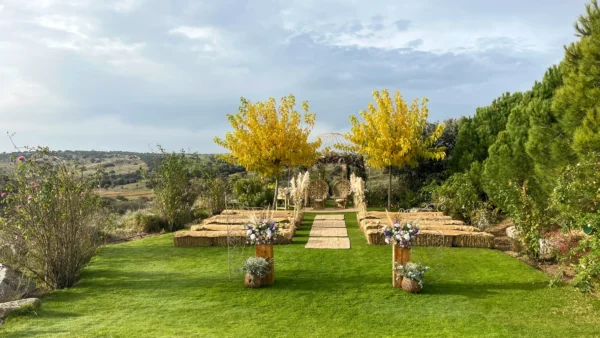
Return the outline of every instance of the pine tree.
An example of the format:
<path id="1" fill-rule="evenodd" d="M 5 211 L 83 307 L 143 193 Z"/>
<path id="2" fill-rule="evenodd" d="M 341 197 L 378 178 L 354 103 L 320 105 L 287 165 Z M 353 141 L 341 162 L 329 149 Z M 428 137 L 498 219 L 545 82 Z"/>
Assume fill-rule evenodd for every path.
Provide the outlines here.
<path id="1" fill-rule="evenodd" d="M 565 58 L 561 66 L 564 84 L 556 93 L 553 103 L 553 109 L 560 114 L 559 123 L 575 152 L 581 157 L 587 157 L 589 152 L 600 152 L 600 120 L 599 116 L 600 102 L 600 9 L 597 0 L 592 0 L 586 7 L 586 15 L 581 15 L 575 27 L 580 40 L 566 47 Z"/>

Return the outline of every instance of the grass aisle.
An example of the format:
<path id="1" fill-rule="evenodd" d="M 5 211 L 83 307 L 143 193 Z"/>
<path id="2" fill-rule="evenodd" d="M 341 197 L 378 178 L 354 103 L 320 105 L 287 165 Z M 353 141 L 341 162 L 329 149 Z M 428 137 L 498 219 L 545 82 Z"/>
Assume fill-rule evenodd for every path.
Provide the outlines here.
<path id="1" fill-rule="evenodd" d="M 347 336 L 424 336 L 549 337 L 594 337 L 600 335 L 600 302 L 584 297 L 568 287 L 548 288 L 548 279 L 543 273 L 498 251 L 483 249 L 451 249 L 417 248 L 413 250 L 413 259 L 433 266 L 422 295 L 409 295 L 391 287 L 391 247 L 368 246 L 358 227 L 354 213 L 346 215 L 351 250 L 310 250 L 304 248 L 314 215 L 308 213 L 291 246 L 275 246 L 276 272 L 275 285 L 255 290 L 245 289 L 241 275 L 234 281 L 227 281 L 227 249 L 220 247 L 194 248 L 174 248 L 171 234 L 103 248 L 84 271 L 81 282 L 72 289 L 50 293 L 42 299 L 42 308 L 36 313 L 9 318 L 0 329 L 1 337 L 194 337 L 227 336 L 235 337 L 314 336 L 328 337 Z M 250 248 L 245 256 L 253 255 Z"/>

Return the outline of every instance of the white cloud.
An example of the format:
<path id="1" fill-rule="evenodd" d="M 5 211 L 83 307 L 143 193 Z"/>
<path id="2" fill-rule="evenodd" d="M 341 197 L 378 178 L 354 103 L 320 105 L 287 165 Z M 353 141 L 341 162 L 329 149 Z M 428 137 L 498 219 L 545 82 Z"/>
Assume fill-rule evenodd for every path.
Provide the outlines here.
<path id="1" fill-rule="evenodd" d="M 51 112 L 66 108 L 68 105 L 66 101 L 55 94 L 49 88 L 42 84 L 24 78 L 18 70 L 13 68 L 0 68 L 0 118 L 5 122 L 17 119 L 26 119 L 37 118 Z"/>
<path id="2" fill-rule="evenodd" d="M 141 0 L 117 0 L 115 3 L 110 6 L 112 9 L 118 12 L 124 12 L 124 13 L 133 11 L 137 9 L 142 5 L 143 1 Z"/>
<path id="3" fill-rule="evenodd" d="M 115 56 L 120 57 L 127 56 L 131 56 L 136 54 L 147 45 L 144 43 L 125 43 L 117 38 L 100 38 L 95 40 L 93 45 L 91 47 L 92 52 L 99 55 L 106 56 Z"/>
<path id="4" fill-rule="evenodd" d="M 177 34 L 182 35 L 190 39 L 196 39 L 207 40 L 216 43 L 219 37 L 219 35 L 214 28 L 210 27 L 198 27 L 184 26 L 180 26 L 169 31 L 170 34 Z"/>
<path id="5" fill-rule="evenodd" d="M 67 17 L 55 15 L 50 16 L 46 16 L 40 17 L 35 20 L 35 23 L 45 28 L 64 32 L 75 35 L 81 38 L 88 38 L 88 35 L 82 32 L 82 28 L 88 31 L 92 30 L 92 26 L 88 23 L 84 23 L 81 19 L 74 17 Z"/>

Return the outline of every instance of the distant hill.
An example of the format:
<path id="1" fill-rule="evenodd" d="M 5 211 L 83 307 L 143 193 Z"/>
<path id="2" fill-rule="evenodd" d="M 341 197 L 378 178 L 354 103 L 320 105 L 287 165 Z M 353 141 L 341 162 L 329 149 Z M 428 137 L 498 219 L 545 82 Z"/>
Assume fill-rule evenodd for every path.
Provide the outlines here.
<path id="1" fill-rule="evenodd" d="M 52 153 L 65 161 L 70 161 L 79 166 L 84 166 L 87 172 L 92 172 L 101 167 L 104 171 L 103 178 L 101 184 L 101 188 L 113 188 L 121 186 L 136 184 L 143 181 L 142 170 L 147 170 L 152 171 L 160 163 L 161 157 L 161 153 L 142 153 L 119 151 L 89 151 L 67 150 L 65 151 L 56 151 Z M 236 173 L 245 171 L 243 167 L 238 166 L 227 163 L 219 159 L 213 154 L 197 154 L 198 162 L 195 169 L 196 175 L 200 176 L 205 172 L 211 172 L 226 176 Z M 0 175 L 8 175 L 12 169 L 11 159 L 11 155 L 18 156 L 25 155 L 26 157 L 28 153 L 0 153 Z"/>

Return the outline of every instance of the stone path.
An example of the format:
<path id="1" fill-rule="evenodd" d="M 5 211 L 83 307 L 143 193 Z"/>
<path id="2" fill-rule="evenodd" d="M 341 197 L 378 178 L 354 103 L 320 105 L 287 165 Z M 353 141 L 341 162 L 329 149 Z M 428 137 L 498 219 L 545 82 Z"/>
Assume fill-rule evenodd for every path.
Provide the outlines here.
<path id="1" fill-rule="evenodd" d="M 344 219 L 344 215 L 317 215 L 314 219 L 308 241 L 305 248 L 316 249 L 350 249 L 350 244 Z"/>

